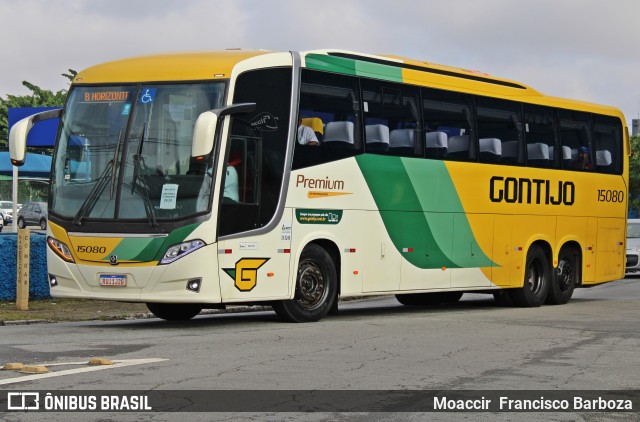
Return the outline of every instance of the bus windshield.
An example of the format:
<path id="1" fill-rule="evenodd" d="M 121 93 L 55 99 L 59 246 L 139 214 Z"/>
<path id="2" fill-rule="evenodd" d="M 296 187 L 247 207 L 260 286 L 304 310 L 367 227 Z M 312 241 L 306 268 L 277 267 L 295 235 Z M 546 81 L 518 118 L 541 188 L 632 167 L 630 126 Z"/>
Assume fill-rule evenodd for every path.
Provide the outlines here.
<path id="1" fill-rule="evenodd" d="M 164 220 L 183 219 L 209 210 L 210 183 L 204 183 L 206 177 L 211 178 L 211 160 L 207 163 L 196 163 L 191 158 L 191 145 L 195 121 L 201 112 L 220 107 L 223 103 L 225 82 L 211 83 L 76 87 L 71 91 L 54 154 L 52 176 L 50 213 L 64 219 L 71 219 L 76 227 L 89 220 L 147 220 L 151 226 L 157 226 Z"/>

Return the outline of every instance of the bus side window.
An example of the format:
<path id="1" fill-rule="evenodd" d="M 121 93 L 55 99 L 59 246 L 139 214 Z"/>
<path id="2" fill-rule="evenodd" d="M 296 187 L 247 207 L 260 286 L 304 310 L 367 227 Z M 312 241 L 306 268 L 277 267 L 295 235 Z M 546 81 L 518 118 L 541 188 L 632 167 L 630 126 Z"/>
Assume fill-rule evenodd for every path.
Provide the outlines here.
<path id="1" fill-rule="evenodd" d="M 361 102 L 359 95 L 358 79 L 353 77 L 303 69 L 300 93 L 300 109 L 298 115 L 300 121 L 310 127 L 315 122 L 316 127 L 312 127 L 320 144 L 319 146 L 304 145 L 296 141 L 294 151 L 292 169 L 297 169 L 354 156 L 362 152 L 362 135 L 360 127 Z M 321 130 L 317 123 L 319 120 L 322 124 Z"/>
<path id="2" fill-rule="evenodd" d="M 501 163 L 511 165 L 520 165 L 524 163 L 524 154 L 522 146 L 522 136 L 521 132 L 522 124 L 520 103 L 483 97 L 477 97 L 477 127 L 479 142 L 479 154 L 480 162 L 491 163 Z"/>
<path id="3" fill-rule="evenodd" d="M 559 110 L 560 135 L 560 139 L 564 155 L 571 158 L 563 160 L 563 168 L 584 171 L 593 171 L 594 167 L 593 151 L 590 140 L 590 116 L 588 113 L 565 110 Z"/>
<path id="4" fill-rule="evenodd" d="M 531 167 L 550 168 L 562 168 L 562 149 L 556 148 L 557 140 L 556 110 L 552 108 L 529 105 L 524 104 L 525 119 L 524 132 L 527 149 L 527 165 Z"/>
<path id="5" fill-rule="evenodd" d="M 595 149 L 596 171 L 602 173 L 621 174 L 622 134 L 622 127 L 619 119 L 612 117 L 595 115 L 594 118 L 594 135 Z"/>
<path id="6" fill-rule="evenodd" d="M 374 80 L 362 79 L 363 101 L 365 105 L 364 109 L 365 131 L 366 140 L 365 149 L 367 153 L 384 154 L 409 157 L 422 156 L 424 141 L 422 143 L 419 109 L 419 92 L 416 87 Z"/>
<path id="7" fill-rule="evenodd" d="M 466 94 L 435 89 L 423 88 L 422 92 L 424 115 L 424 126 L 427 158 L 442 158 L 447 160 L 466 161 L 475 161 L 476 154 L 472 144 L 475 140 L 472 115 L 472 97 Z"/>

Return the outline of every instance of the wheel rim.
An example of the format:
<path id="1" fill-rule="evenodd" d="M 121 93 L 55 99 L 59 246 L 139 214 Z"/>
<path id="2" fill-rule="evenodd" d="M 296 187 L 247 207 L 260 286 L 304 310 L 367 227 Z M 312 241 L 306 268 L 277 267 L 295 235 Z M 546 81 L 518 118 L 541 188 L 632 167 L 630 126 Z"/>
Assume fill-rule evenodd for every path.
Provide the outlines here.
<path id="1" fill-rule="evenodd" d="M 320 307 L 324 302 L 328 293 L 326 276 L 315 262 L 311 261 L 302 261 L 298 271 L 298 278 L 299 282 L 296 300 L 305 310 L 312 311 Z"/>
<path id="2" fill-rule="evenodd" d="M 570 260 L 565 257 L 562 257 L 558 265 L 557 270 L 557 276 L 558 286 L 561 292 L 569 291 L 571 287 L 575 278 L 575 272 L 572 264 Z"/>
<path id="3" fill-rule="evenodd" d="M 544 280 L 542 264 L 537 260 L 534 260 L 531 264 L 529 268 L 528 275 L 526 282 L 528 285 L 531 292 L 535 295 L 539 293 L 543 287 L 544 283 Z"/>

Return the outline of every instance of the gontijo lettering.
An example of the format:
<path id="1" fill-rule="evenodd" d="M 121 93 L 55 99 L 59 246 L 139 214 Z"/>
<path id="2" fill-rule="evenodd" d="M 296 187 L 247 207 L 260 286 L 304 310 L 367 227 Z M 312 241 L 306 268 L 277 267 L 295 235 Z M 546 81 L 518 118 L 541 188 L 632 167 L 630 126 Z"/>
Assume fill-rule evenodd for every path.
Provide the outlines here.
<path id="1" fill-rule="evenodd" d="M 494 176 L 490 179 L 490 200 L 493 202 L 498 202 L 555 205 L 565 205 L 570 206 L 574 204 L 575 200 L 575 186 L 573 182 L 567 181 L 558 181 L 557 184 L 545 179 L 535 179 Z"/>

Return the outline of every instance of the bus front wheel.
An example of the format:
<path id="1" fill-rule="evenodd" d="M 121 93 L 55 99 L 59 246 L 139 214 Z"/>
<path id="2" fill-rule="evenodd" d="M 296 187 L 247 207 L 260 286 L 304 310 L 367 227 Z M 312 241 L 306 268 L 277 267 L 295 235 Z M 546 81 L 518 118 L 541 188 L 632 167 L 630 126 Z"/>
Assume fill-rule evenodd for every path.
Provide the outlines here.
<path id="1" fill-rule="evenodd" d="M 182 321 L 189 320 L 196 316 L 202 309 L 201 305 L 193 304 L 178 304 L 156 303 L 146 303 L 147 308 L 157 317 L 169 321 Z"/>
<path id="2" fill-rule="evenodd" d="M 514 289 L 510 291 L 513 302 L 516 306 L 525 307 L 539 307 L 544 303 L 548 293 L 551 279 L 549 259 L 542 248 L 536 245 L 532 245 L 527 254 L 525 270 L 524 283 L 522 288 Z"/>
<path id="3" fill-rule="evenodd" d="M 278 316 L 287 321 L 294 322 L 316 322 L 328 314 L 337 298 L 337 274 L 333 260 L 324 248 L 316 244 L 310 244 L 303 250 L 298 267 L 295 295 L 292 300 L 279 301 L 273 304 L 274 310 Z"/>

